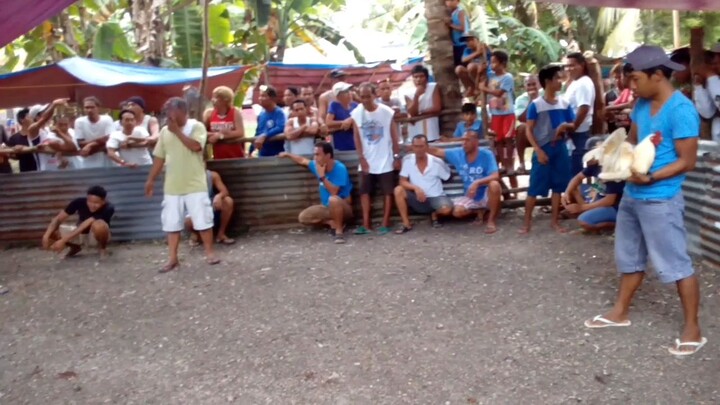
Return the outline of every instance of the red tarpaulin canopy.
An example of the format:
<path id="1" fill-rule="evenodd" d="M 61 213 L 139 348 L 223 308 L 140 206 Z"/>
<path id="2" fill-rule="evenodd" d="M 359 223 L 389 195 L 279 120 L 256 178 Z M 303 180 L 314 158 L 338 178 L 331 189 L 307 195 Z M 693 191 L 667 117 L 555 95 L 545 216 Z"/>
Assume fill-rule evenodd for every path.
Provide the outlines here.
<path id="1" fill-rule="evenodd" d="M 0 3 L 0 28 L 0 47 L 3 47 L 17 38 L 33 29 L 44 21 L 57 15 L 64 9 L 74 3 L 75 0 L 2 0 Z"/>
<path id="2" fill-rule="evenodd" d="M 10 108 L 50 102 L 58 98 L 69 98 L 73 101 L 78 101 L 87 96 L 97 96 L 105 106 L 113 108 L 131 96 L 143 96 L 149 111 L 159 111 L 165 101 L 170 97 L 184 95 L 182 90 L 185 85 L 198 86 L 202 73 L 202 69 L 168 69 L 73 57 L 51 65 L 8 74 L 0 75 L 0 108 Z M 244 66 L 213 67 L 208 70 L 208 85 L 206 96 L 209 96 L 213 88 L 222 85 L 237 88 L 242 80 L 245 70 Z"/>
<path id="3" fill-rule="evenodd" d="M 543 2 L 562 3 L 572 5 L 591 7 L 606 7 L 625 8 L 654 9 L 683 10 L 691 11 L 695 10 L 720 11 L 720 0 L 547 0 Z"/>

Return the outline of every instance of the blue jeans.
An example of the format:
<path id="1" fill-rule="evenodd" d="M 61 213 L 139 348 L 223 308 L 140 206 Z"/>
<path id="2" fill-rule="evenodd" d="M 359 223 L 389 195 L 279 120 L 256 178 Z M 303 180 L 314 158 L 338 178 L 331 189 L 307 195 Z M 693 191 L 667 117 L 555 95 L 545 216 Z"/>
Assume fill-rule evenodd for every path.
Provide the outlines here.
<path id="1" fill-rule="evenodd" d="M 601 224 L 610 223 L 616 223 L 617 211 L 614 207 L 600 207 L 582 213 L 578 218 L 578 221 L 593 226 Z"/>
<path id="2" fill-rule="evenodd" d="M 642 200 L 634 199 L 627 194 L 623 195 L 619 208 L 616 224 L 615 243 L 615 255 L 618 271 L 623 274 L 629 274 L 646 271 L 647 257 L 649 257 L 661 281 L 665 283 L 675 282 L 692 276 L 694 272 L 691 260 L 687 252 L 686 237 L 686 230 L 684 224 L 684 197 L 680 193 L 668 200 Z"/>
<path id="3" fill-rule="evenodd" d="M 571 134 L 571 139 L 573 142 L 575 148 L 572 152 L 571 161 L 571 177 L 573 177 L 579 173 L 583 170 L 583 157 L 587 151 L 586 144 L 590 136 L 590 131 L 584 132 L 578 132 Z"/>

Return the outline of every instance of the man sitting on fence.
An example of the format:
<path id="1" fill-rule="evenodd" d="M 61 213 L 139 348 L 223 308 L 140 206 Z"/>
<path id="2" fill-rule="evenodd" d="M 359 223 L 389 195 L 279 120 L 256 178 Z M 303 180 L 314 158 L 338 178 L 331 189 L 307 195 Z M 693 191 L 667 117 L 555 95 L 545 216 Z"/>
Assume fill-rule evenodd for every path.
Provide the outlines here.
<path id="1" fill-rule="evenodd" d="M 467 130 L 463 139 L 463 146 L 449 149 L 435 148 L 430 148 L 429 153 L 448 162 L 456 168 L 463 182 L 464 195 L 453 199 L 454 208 L 453 213 L 454 218 L 465 218 L 473 216 L 477 216 L 475 223 L 479 225 L 484 223 L 484 218 L 488 219 L 485 233 L 490 234 L 495 233 L 497 229 L 495 221 L 500 211 L 502 188 L 501 188 L 497 162 L 493 152 L 486 148 L 480 148 L 479 143 L 480 134 L 472 130 Z"/>
<path id="2" fill-rule="evenodd" d="M 396 234 L 404 234 L 413 229 L 409 218 L 408 205 L 415 212 L 421 214 L 430 214 L 433 228 L 438 228 L 442 226 L 439 220 L 439 216 L 451 216 L 453 205 L 452 201 L 444 192 L 442 182 L 450 179 L 451 173 L 450 169 L 445 162 L 438 158 L 428 154 L 428 139 L 423 135 L 416 135 L 412 141 L 413 154 L 407 155 L 403 158 L 399 184 L 395 189 L 395 201 L 403 223 L 402 227 L 395 231 Z"/>
<path id="3" fill-rule="evenodd" d="M 345 225 L 353 216 L 350 195 L 352 184 L 346 166 L 341 162 L 334 159 L 334 151 L 331 144 L 324 142 L 318 142 L 315 147 L 313 160 L 285 152 L 280 153 L 279 157 L 289 158 L 298 165 L 306 167 L 318 178 L 321 204 L 308 207 L 299 214 L 299 222 L 304 225 L 313 226 L 327 225 L 334 230 L 335 244 L 345 244 L 344 231 Z"/>
<path id="4" fill-rule="evenodd" d="M 102 186 L 92 186 L 87 191 L 86 197 L 77 198 L 72 201 L 52 219 L 42 239 L 42 245 L 44 249 L 61 253 L 66 247 L 70 249 L 65 257 L 71 257 L 76 255 L 82 250 L 81 241 L 77 238 L 81 236 L 91 238 L 88 242 L 96 241 L 101 258 L 106 257 L 106 248 L 110 238 L 110 223 L 114 213 L 114 206 L 106 201 L 107 193 Z M 76 213 L 78 217 L 77 225 L 66 232 L 61 227 L 62 223 L 70 216 Z"/>

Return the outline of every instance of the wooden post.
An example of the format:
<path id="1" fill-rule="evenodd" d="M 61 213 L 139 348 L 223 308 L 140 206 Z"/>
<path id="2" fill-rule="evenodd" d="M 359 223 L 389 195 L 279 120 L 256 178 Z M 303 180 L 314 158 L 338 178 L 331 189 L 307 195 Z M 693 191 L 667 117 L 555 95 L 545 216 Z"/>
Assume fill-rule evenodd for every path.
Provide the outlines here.
<path id="1" fill-rule="evenodd" d="M 690 66 L 692 77 L 702 66 L 705 62 L 704 49 L 704 30 L 701 26 L 697 28 L 692 28 L 690 32 L 690 58 L 691 56 Z M 700 138 L 703 139 L 711 139 L 711 124 L 710 120 L 701 119 Z"/>
<path id="2" fill-rule="evenodd" d="M 680 28 L 680 16 L 678 10 L 672 10 L 673 30 L 673 39 L 674 49 L 677 49 L 681 47 Z"/>

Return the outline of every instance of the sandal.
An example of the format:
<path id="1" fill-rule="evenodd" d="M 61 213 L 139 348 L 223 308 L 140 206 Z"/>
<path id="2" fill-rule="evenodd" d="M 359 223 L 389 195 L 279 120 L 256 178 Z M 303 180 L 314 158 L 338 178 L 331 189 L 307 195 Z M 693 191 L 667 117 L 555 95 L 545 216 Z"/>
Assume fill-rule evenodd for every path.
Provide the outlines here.
<path id="1" fill-rule="evenodd" d="M 368 229 L 363 226 L 361 226 L 357 228 L 356 229 L 354 232 L 355 235 L 366 235 L 371 233 Z"/>
<path id="2" fill-rule="evenodd" d="M 442 223 L 438 220 L 432 220 L 432 227 L 436 229 L 442 228 L 443 227 Z"/>
<path id="3" fill-rule="evenodd" d="M 390 228 L 383 226 L 377 230 L 377 234 L 382 236 L 387 234 L 391 231 Z"/>
<path id="4" fill-rule="evenodd" d="M 346 242 L 344 235 L 340 234 L 342 235 L 335 235 L 334 238 L 334 243 L 337 244 L 345 244 Z"/>
<path id="5" fill-rule="evenodd" d="M 176 270 L 179 266 L 179 262 L 174 262 L 176 263 L 169 263 L 162 267 L 158 272 L 161 274 L 167 273 L 171 271 Z"/>
<path id="6" fill-rule="evenodd" d="M 601 315 L 597 315 L 590 320 L 586 320 L 584 323 L 585 327 L 594 329 L 596 328 L 619 327 L 624 327 L 631 326 L 631 321 L 627 320 L 622 322 L 616 322 L 609 320 L 605 318 Z"/>
<path id="7" fill-rule="evenodd" d="M 221 261 L 220 259 L 216 258 L 210 258 L 205 260 L 208 265 L 216 265 L 220 263 Z"/>
<path id="8" fill-rule="evenodd" d="M 217 238 L 216 243 L 221 244 L 228 245 L 232 245 L 236 243 L 236 241 L 235 240 L 231 238 L 225 237 L 226 238 L 218 239 Z"/>
<path id="9" fill-rule="evenodd" d="M 395 231 L 394 233 L 398 235 L 404 234 L 411 231 L 413 229 L 410 225 L 410 227 L 403 225 L 402 227 L 396 230 Z"/>
<path id="10" fill-rule="evenodd" d="M 702 337 L 699 342 L 681 342 L 679 338 L 675 340 L 675 346 L 668 348 L 668 352 L 676 356 L 688 356 L 696 353 L 706 344 L 708 340 L 706 337 Z M 694 349 L 687 351 L 683 350 L 679 350 L 683 347 L 690 347 Z"/>

